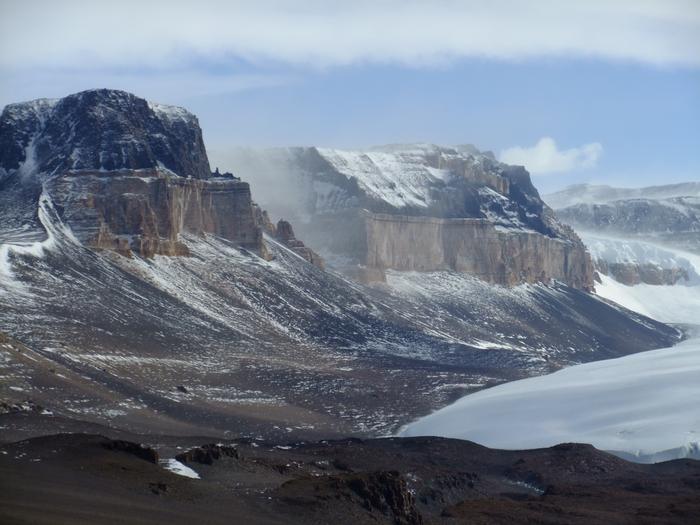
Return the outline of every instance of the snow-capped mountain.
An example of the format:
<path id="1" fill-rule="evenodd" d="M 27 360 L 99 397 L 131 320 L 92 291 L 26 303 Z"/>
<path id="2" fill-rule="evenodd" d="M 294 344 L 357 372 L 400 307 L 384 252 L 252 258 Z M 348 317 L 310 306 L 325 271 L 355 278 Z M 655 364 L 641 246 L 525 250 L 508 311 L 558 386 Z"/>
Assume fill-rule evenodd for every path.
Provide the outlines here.
<path id="1" fill-rule="evenodd" d="M 590 230 L 579 232 L 597 265 L 600 281 L 596 286 L 596 294 L 624 307 L 663 322 L 684 325 L 688 340 L 675 346 L 610 360 L 573 366 L 549 375 L 509 383 L 468 395 L 451 405 L 407 426 L 401 435 L 412 436 L 428 434 L 472 440 L 490 446 L 506 448 L 544 447 L 565 441 L 585 442 L 633 461 L 656 462 L 685 457 L 700 459 L 700 414 L 696 401 L 700 394 L 700 255 L 630 235 L 613 237 Z M 653 188 L 657 194 L 665 195 L 694 188 L 694 183 L 667 188 Z M 635 209 L 639 201 L 636 197 L 629 201 L 615 201 L 611 203 L 618 209 Z M 596 204 L 579 204 L 562 211 L 600 206 Z M 643 189 L 631 193 L 635 195 L 651 193 Z"/>
<path id="2" fill-rule="evenodd" d="M 573 231 L 560 223 L 542 201 L 524 168 L 498 163 L 490 153 L 481 153 L 472 146 L 442 147 L 430 144 L 389 145 L 362 151 L 349 151 L 316 147 L 263 150 L 235 150 L 230 157 L 240 173 L 261 188 L 258 198 L 264 207 L 293 218 L 304 238 L 329 261 L 339 261 L 350 274 L 358 273 L 370 280 L 383 280 L 384 270 L 423 271 L 453 270 L 474 275 L 492 283 L 509 284 L 543 282 L 555 279 L 574 287 L 590 290 L 593 286 L 593 268 L 584 247 Z M 290 191 L 264 191 L 268 187 L 277 190 L 282 187 Z"/>
<path id="3" fill-rule="evenodd" d="M 561 192 L 546 196 L 545 200 L 555 209 L 558 217 L 563 221 L 581 232 L 594 232 L 598 235 L 650 242 L 700 254 L 700 183 L 690 182 L 686 183 L 635 189 L 627 189 L 593 186 L 575 186 Z"/>
<path id="4" fill-rule="evenodd" d="M 655 200 L 671 199 L 679 197 L 700 197 L 700 182 L 686 182 L 673 184 L 635 188 L 623 188 L 604 185 L 580 184 L 570 186 L 560 191 L 545 195 L 544 199 L 550 207 L 557 210 L 580 204 L 603 204 L 615 201 L 638 199 Z"/>
<path id="5" fill-rule="evenodd" d="M 253 205 L 251 187 L 229 174 L 210 173 L 196 120 L 183 110 L 163 108 L 121 92 L 97 90 L 54 101 L 11 105 L 0 118 L 0 139 L 4 179 L 0 183 L 0 328 L 4 401 L 11 403 L 39 403 L 58 416 L 162 433 L 221 435 L 229 430 L 256 435 L 383 434 L 470 391 L 515 378 L 548 372 L 572 363 L 613 357 L 670 344 L 679 338 L 678 330 L 614 306 L 585 291 L 585 260 L 579 240 L 549 214 L 524 172 L 499 165 L 488 169 L 467 167 L 492 162 L 487 155 L 439 150 L 436 170 L 464 168 L 470 177 L 444 173 L 457 183 L 430 182 L 431 209 L 481 211 L 484 204 L 510 226 L 487 216 L 457 217 L 448 228 L 457 239 L 459 225 L 504 233 L 480 239 L 495 244 L 481 261 L 485 269 L 516 286 L 493 285 L 489 277 L 465 267 L 383 268 L 383 284 L 367 286 L 315 263 L 283 221 L 274 232 L 261 209 Z M 332 170 L 319 172 L 312 184 L 337 196 L 352 231 L 359 200 L 377 202 L 373 221 L 390 205 L 359 188 L 357 179 Z M 577 259 L 568 284 L 548 280 L 562 253 Z M 424 234 L 413 246 L 400 246 L 412 261 L 432 259 Z M 315 150 L 298 152 L 303 158 L 326 168 L 329 162 Z M 504 255 L 515 260 L 510 268 L 498 267 Z M 324 217 L 312 216 L 320 233 Z M 406 215 L 406 224 L 421 215 Z M 531 252 L 517 251 L 520 242 Z M 337 221 L 327 228 L 337 233 Z"/>

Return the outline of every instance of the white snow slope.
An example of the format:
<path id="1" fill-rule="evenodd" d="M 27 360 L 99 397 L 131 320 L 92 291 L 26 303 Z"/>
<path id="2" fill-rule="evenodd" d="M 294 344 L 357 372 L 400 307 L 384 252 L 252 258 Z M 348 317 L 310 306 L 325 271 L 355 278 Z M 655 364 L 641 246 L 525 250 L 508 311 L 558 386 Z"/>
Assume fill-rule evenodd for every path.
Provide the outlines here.
<path id="1" fill-rule="evenodd" d="M 676 346 L 603 361 L 573 366 L 548 375 L 507 383 L 466 396 L 446 407 L 405 427 L 400 434 L 405 436 L 434 435 L 471 440 L 490 447 L 512 449 L 547 447 L 563 442 L 585 442 L 628 459 L 640 462 L 654 462 L 683 457 L 700 458 L 700 325 L 700 285 L 653 286 L 649 285 L 626 286 L 609 277 L 602 276 L 603 283 L 595 287 L 599 295 L 661 321 L 696 325 L 692 337 Z M 700 260 L 691 256 L 687 260 L 700 274 Z"/>

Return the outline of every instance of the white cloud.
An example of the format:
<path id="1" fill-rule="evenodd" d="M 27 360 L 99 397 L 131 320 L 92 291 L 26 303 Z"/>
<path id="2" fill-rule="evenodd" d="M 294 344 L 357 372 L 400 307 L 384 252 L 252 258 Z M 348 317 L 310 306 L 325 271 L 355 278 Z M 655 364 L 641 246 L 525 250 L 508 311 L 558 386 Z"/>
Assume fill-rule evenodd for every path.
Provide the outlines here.
<path id="1" fill-rule="evenodd" d="M 550 137 L 543 137 L 532 147 L 523 147 L 517 146 L 505 149 L 499 154 L 499 160 L 505 163 L 524 166 L 534 175 L 545 175 L 557 173 L 565 173 L 577 170 L 595 167 L 603 151 L 602 144 L 595 142 L 564 150 L 559 150 L 555 141 Z"/>
<path id="2" fill-rule="evenodd" d="M 668 65 L 700 66 L 700 4 L 697 0 L 589 0 L 577 2 L 557 0 L 461 0 L 355 0 L 347 2 L 330 2 L 318 0 L 203 0 L 196 2 L 177 0 L 125 0 L 110 2 L 16 0 L 0 0 L 0 67 L 128 66 L 171 67 L 193 59 L 277 61 L 299 65 L 330 66 L 368 62 L 432 65 L 464 57 L 480 57 L 514 60 L 542 56 L 580 56 Z"/>

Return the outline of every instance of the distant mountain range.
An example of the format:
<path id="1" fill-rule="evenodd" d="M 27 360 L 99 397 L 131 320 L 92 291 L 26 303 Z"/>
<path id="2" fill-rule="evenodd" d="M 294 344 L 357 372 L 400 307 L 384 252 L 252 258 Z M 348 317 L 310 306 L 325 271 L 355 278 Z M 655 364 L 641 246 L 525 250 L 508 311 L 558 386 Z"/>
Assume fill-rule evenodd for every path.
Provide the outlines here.
<path id="1" fill-rule="evenodd" d="M 677 283 L 690 284 L 697 281 L 697 276 L 687 257 L 700 256 L 700 182 L 685 183 L 634 189 L 616 188 L 604 186 L 578 185 L 544 197 L 546 201 L 555 208 L 559 219 L 573 227 L 584 238 L 599 272 L 605 275 L 611 275 L 624 284 L 673 284 Z"/>
<path id="2" fill-rule="evenodd" d="M 552 209 L 561 209 L 580 204 L 603 204 L 619 200 L 642 199 L 656 200 L 665 199 L 672 199 L 678 197 L 700 197 L 700 182 L 685 182 L 674 184 L 644 187 L 640 188 L 623 188 L 604 185 L 580 184 L 570 186 L 560 191 L 546 195 L 543 198 Z"/>

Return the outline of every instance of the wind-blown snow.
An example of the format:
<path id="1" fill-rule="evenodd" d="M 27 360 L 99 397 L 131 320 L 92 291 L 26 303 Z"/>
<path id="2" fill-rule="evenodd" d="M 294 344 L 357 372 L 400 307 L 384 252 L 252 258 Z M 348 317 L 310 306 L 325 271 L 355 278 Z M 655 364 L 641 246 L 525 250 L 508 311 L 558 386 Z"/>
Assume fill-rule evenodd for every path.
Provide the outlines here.
<path id="1" fill-rule="evenodd" d="M 593 259 L 603 260 L 609 263 L 615 263 L 645 265 L 653 265 L 666 269 L 684 269 L 688 274 L 688 282 L 681 282 L 681 284 L 700 285 L 700 256 L 695 254 L 665 246 L 660 246 L 651 242 L 635 239 L 624 239 L 598 235 L 587 232 L 578 232 Z"/>
<path id="2" fill-rule="evenodd" d="M 55 224 L 50 218 L 54 213 L 53 204 L 48 194 L 42 193 L 39 200 L 38 212 L 39 220 L 44 227 L 46 232 L 46 239 L 39 241 L 28 243 L 8 243 L 0 244 L 0 284 L 9 284 L 13 279 L 11 256 L 20 255 L 30 256 L 40 258 L 44 256 L 46 250 L 50 250 L 55 248 L 57 244 L 56 238 L 59 234 L 74 240 L 72 234 L 64 228 L 62 223 Z"/>
<path id="3" fill-rule="evenodd" d="M 318 148 L 318 152 L 339 172 L 349 177 L 354 177 L 362 188 L 369 194 L 398 208 L 409 206 L 426 207 L 430 204 L 430 188 L 441 181 L 445 181 L 452 176 L 449 170 L 436 169 L 425 165 L 424 149 L 408 150 L 392 153 L 381 151 L 348 151 Z"/>
<path id="4" fill-rule="evenodd" d="M 683 268 L 688 274 L 688 281 L 681 280 L 678 284 L 671 286 L 640 284 L 630 286 L 620 283 L 610 276 L 600 275 L 601 283 L 596 285 L 596 293 L 600 296 L 615 302 L 627 308 L 662 322 L 671 323 L 700 324 L 700 256 L 695 254 L 643 241 L 619 239 L 584 233 L 582 237 L 592 256 L 610 262 L 641 264 L 652 264 L 665 268 Z"/>
<path id="5" fill-rule="evenodd" d="M 663 286 L 644 284 L 629 286 L 623 284 L 608 276 L 601 275 L 601 283 L 596 285 L 596 293 L 600 296 L 615 302 L 627 308 L 662 322 L 673 323 L 696 324 L 700 323 L 700 285 L 692 286 L 677 285 L 671 286 Z"/>
<path id="6" fill-rule="evenodd" d="M 687 456 L 700 458 L 698 447 L 700 440 L 700 339 L 693 339 L 670 348 L 640 353 L 621 358 L 574 366 L 549 375 L 508 383 L 475 393 L 406 427 L 401 434 L 405 436 L 434 435 L 471 440 L 492 447 L 514 449 L 545 447 L 572 441 L 590 443 L 600 449 L 623 452 L 641 462 Z"/>

